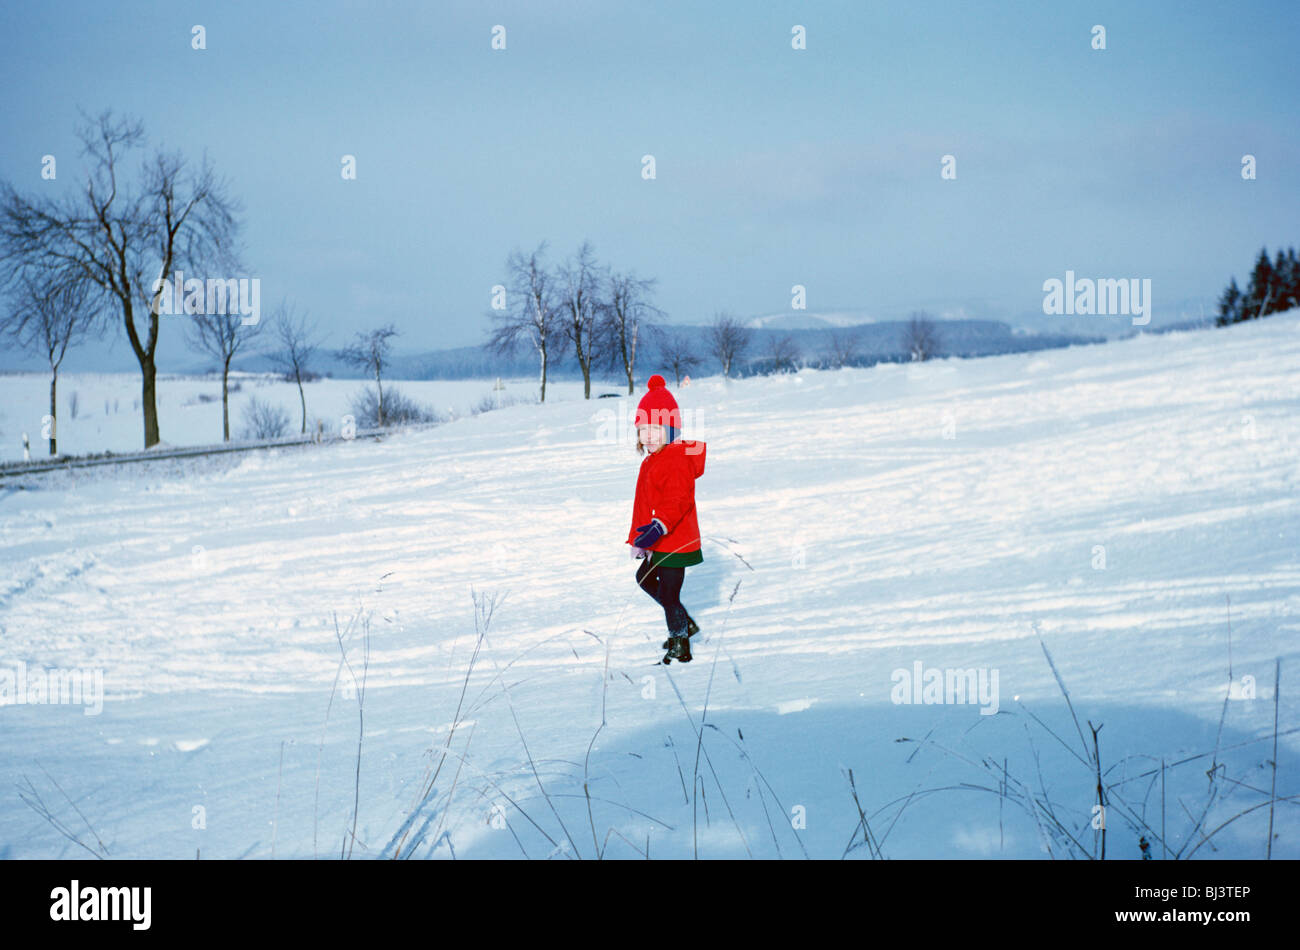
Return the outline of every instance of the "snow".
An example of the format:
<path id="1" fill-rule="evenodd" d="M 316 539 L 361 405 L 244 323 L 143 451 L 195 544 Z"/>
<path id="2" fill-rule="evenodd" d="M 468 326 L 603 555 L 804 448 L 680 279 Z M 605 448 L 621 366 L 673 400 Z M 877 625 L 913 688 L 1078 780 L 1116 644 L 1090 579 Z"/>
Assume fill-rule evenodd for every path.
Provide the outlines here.
<path id="1" fill-rule="evenodd" d="M 117 453 L 140 451 L 143 447 L 143 426 L 140 408 L 140 375 L 136 373 L 63 373 L 58 380 L 58 447 L 62 455 L 80 455 L 109 451 Z M 205 445 L 223 441 L 220 376 L 207 377 L 158 374 L 156 400 L 162 441 L 153 448 Z M 49 373 L 0 373 L 0 462 L 23 459 L 23 434 L 27 434 L 33 461 L 48 458 L 44 420 L 49 411 Z M 229 416 L 232 439 L 242 438 L 245 406 L 253 399 L 281 407 L 290 419 L 285 435 L 298 435 L 302 426 L 302 410 L 297 386 L 272 374 L 231 373 Z M 385 390 L 394 386 L 417 403 L 446 415 L 466 416 L 485 399 L 498 399 L 493 380 L 397 380 L 385 380 Z M 321 378 L 304 384 L 308 433 L 314 432 L 319 419 L 332 435 L 341 432 L 343 416 L 351 412 L 352 398 L 370 384 L 366 380 Z M 499 397 L 502 403 L 537 397 L 536 379 L 505 379 Z M 582 398 L 582 382 L 564 381 L 548 385 L 548 398 L 560 400 Z"/>
<path id="2" fill-rule="evenodd" d="M 380 857 L 641 857 L 822 857 L 865 856 L 858 805 L 886 857 L 1076 857 L 1097 851 L 1092 723 L 1108 788 L 1107 857 L 1139 858 L 1139 833 L 1172 856 L 1263 858 L 1273 779 L 1279 798 L 1296 795 L 1300 684 L 1295 680 L 1300 584 L 1300 313 L 1225 328 L 1137 337 L 1101 346 L 740 380 L 697 378 L 674 392 L 710 455 L 696 490 L 706 561 L 688 570 L 682 600 L 700 625 L 690 665 L 660 666 L 663 614 L 636 586 L 624 543 L 638 459 L 625 425 L 630 399 L 581 400 L 580 391 L 374 440 L 48 474 L 0 481 L 0 669 L 103 671 L 102 713 L 27 701 L 0 708 L 0 857 L 87 856 L 22 801 L 34 791 L 75 836 L 114 857 Z M 982 671 L 997 683 L 997 709 L 941 691 L 923 702 L 895 702 L 897 681 L 921 669 Z M 1298 802 L 1275 803 L 1273 857 L 1300 857 Z M 182 445 L 192 428 L 171 418 L 192 380 L 164 387 L 163 436 Z M 101 409 L 109 383 L 71 378 L 63 383 Z M 1273 771 L 1274 661 L 1281 658 L 1276 777 Z M 1069 691 L 1077 727 L 1043 648 Z"/>

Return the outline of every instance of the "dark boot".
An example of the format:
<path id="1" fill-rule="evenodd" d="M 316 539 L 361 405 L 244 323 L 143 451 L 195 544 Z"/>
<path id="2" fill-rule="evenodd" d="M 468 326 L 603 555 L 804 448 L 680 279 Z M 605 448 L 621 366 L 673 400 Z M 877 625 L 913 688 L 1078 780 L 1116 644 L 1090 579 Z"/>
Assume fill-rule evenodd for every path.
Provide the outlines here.
<path id="1" fill-rule="evenodd" d="M 687 636 L 692 637 L 699 632 L 699 627 L 687 613 L 687 619 L 688 623 L 687 630 Z M 669 649 L 669 641 L 666 639 L 662 645 L 663 649 Z"/>
<path id="2" fill-rule="evenodd" d="M 663 664 L 668 664 L 673 660 L 683 663 L 690 662 L 692 658 L 689 645 L 689 638 L 684 636 L 669 637 L 667 652 L 663 660 Z"/>

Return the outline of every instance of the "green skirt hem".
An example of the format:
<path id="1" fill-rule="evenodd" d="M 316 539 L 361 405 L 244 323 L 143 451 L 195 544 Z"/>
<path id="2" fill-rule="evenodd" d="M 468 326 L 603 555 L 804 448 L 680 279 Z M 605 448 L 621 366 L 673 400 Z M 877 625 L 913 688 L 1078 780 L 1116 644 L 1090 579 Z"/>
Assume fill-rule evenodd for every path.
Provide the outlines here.
<path id="1" fill-rule="evenodd" d="M 703 562 L 702 550 L 697 549 L 693 551 L 681 552 L 665 552 L 651 551 L 649 555 L 652 566 L 681 567 L 689 567 Z"/>

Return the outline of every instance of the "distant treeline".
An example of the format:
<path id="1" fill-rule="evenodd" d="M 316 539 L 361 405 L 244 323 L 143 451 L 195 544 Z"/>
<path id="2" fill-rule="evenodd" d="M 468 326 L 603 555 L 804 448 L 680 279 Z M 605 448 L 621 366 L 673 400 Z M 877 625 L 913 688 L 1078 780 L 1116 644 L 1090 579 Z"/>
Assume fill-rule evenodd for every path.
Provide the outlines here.
<path id="1" fill-rule="evenodd" d="M 744 377 L 801 368 L 863 367 L 885 362 L 906 362 L 914 359 L 906 344 L 908 321 L 889 321 L 838 328 L 784 330 L 751 328 L 747 351 L 731 365 L 732 377 Z M 1104 338 L 1055 333 L 1017 332 L 1004 322 L 965 319 L 931 321 L 938 344 L 932 356 L 976 357 L 1104 342 Z M 386 373 L 393 379 L 434 380 L 538 376 L 538 362 L 533 355 L 524 351 L 513 357 L 496 355 L 479 345 L 392 357 Z M 706 376 L 720 372 L 719 359 L 712 357 L 711 327 L 657 324 L 646 324 L 636 359 L 639 377 L 662 371 L 672 376 L 672 354 L 665 341 L 685 345 L 697 360 L 686 372 Z M 552 379 L 581 380 L 582 370 L 571 354 L 555 358 L 547 372 Z M 315 367 L 321 374 L 334 377 L 362 376 L 327 353 L 319 354 Z M 620 366 L 599 365 L 597 377 L 612 383 L 622 375 Z M 260 368 L 253 359 L 245 368 Z"/>

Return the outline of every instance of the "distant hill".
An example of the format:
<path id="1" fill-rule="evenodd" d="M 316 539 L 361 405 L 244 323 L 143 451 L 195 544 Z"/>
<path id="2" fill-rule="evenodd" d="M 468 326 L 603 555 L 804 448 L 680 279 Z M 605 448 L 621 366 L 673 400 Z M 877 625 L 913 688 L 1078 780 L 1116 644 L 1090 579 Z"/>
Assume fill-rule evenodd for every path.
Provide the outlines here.
<path id="1" fill-rule="evenodd" d="M 786 330 L 807 329 L 834 329 L 863 325 L 878 322 L 859 311 L 845 311 L 846 312 L 798 313 L 783 312 L 757 317 L 746 321 L 746 326 L 755 329 Z"/>
<path id="2" fill-rule="evenodd" d="M 852 366 L 905 360 L 909 357 L 902 342 L 906 321 L 884 321 L 848 326 L 753 328 L 750 347 L 732 374 L 743 376 L 763 371 L 772 341 L 789 336 L 800 350 L 804 365 L 825 365 L 830 353 L 832 334 L 855 334 L 858 354 Z M 471 346 L 395 356 L 389 374 L 394 378 L 425 379 L 452 379 L 535 375 L 539 371 L 535 352 L 521 348 L 513 358 L 494 357 L 481 347 Z M 1104 342 L 1104 338 L 1059 333 L 1053 334 L 1027 332 L 999 321 L 975 320 L 934 321 L 941 341 L 941 355 L 970 357 L 1037 350 L 1080 344 Z M 643 326 L 636 364 L 648 373 L 664 367 L 658 335 L 664 331 L 679 333 L 693 342 L 696 354 L 703 360 L 697 372 L 712 373 L 719 369 L 716 359 L 709 355 L 708 327 L 679 325 Z M 318 359 L 318 371 L 338 377 L 358 377 L 362 375 L 333 358 Z M 549 372 L 556 379 L 580 378 L 580 369 L 570 356 L 552 363 Z M 239 368 L 251 370 L 270 369 L 269 361 L 260 358 L 245 360 Z M 601 376 L 617 375 L 615 367 L 601 367 Z"/>
<path id="3" fill-rule="evenodd" d="M 749 349 L 732 373 L 740 377 L 766 371 L 772 341 L 789 336 L 801 353 L 801 365 L 827 365 L 833 334 L 853 334 L 857 339 L 857 357 L 852 366 L 906 360 L 902 338 L 906 320 L 886 320 L 845 325 L 837 322 L 850 314 L 778 315 L 755 318 Z M 478 345 L 453 348 L 393 355 L 387 375 L 394 379 L 455 379 L 532 376 L 539 372 L 535 353 L 523 347 L 511 358 L 494 357 Z M 957 319 L 933 321 L 940 336 L 940 355 L 973 357 L 1103 342 L 1105 337 L 1030 331 L 993 320 Z M 664 365 L 659 343 L 663 332 L 679 333 L 693 342 L 695 353 L 703 360 L 695 372 L 709 374 L 719 371 L 718 361 L 709 354 L 707 326 L 673 325 L 643 325 L 636 365 L 645 373 L 661 370 Z M 121 347 L 86 347 L 69 355 L 64 372 L 138 372 L 133 356 Z M 215 362 L 186 349 L 174 338 L 159 359 L 160 373 L 199 374 L 215 370 Z M 322 350 L 312 365 L 318 374 L 339 378 L 361 378 L 365 375 L 338 359 L 333 350 Z M 38 372 L 46 368 L 38 358 L 7 352 L 2 369 Z M 274 366 L 263 351 L 236 360 L 233 369 L 251 372 L 271 372 Z M 550 373 L 556 379 L 579 378 L 580 370 L 570 356 L 552 362 Z M 615 378 L 619 373 L 612 367 L 600 367 L 601 378 Z"/>

